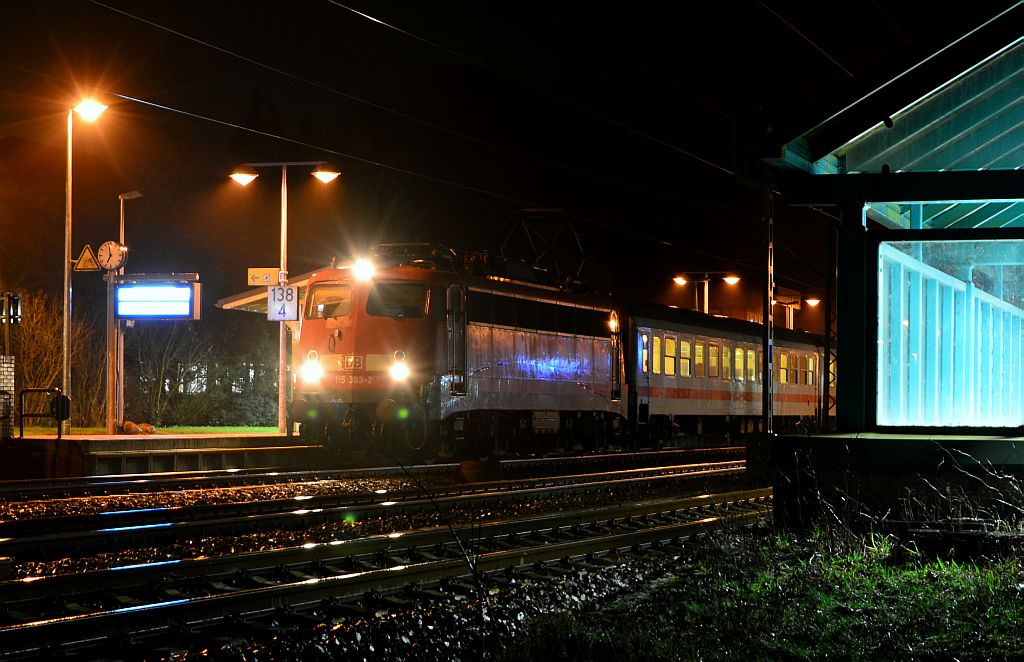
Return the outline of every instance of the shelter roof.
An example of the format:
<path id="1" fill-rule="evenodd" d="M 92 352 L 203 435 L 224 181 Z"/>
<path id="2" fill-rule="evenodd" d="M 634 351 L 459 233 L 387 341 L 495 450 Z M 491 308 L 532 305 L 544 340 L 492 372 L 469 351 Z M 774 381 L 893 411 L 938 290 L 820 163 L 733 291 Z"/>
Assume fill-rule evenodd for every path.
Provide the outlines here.
<path id="1" fill-rule="evenodd" d="M 1011 170 L 1024 168 L 1024 29 L 1024 3 L 1018 3 L 910 69 L 899 74 L 783 146 L 781 158 L 770 162 L 786 171 L 820 175 L 836 175 Z M 935 199 L 942 196 L 870 203 L 868 217 L 886 227 L 910 229 L 981 228 L 1024 227 L 1024 193 L 992 199 Z"/>

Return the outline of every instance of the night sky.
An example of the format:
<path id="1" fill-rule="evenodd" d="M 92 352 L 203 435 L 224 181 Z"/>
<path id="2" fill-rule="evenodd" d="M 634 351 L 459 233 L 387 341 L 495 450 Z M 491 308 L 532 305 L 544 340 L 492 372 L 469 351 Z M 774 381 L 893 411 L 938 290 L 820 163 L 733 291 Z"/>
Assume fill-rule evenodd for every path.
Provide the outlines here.
<path id="1" fill-rule="evenodd" d="M 139 189 L 144 197 L 126 202 L 128 273 L 200 272 L 206 305 L 243 290 L 246 266 L 272 267 L 278 260 L 280 170 L 264 168 L 258 181 L 243 190 L 226 177 L 241 162 L 326 160 L 342 168 L 342 178 L 324 187 L 298 168 L 289 176 L 289 272 L 298 275 L 382 241 L 432 241 L 459 248 L 498 250 L 523 208 L 558 208 L 579 232 L 593 280 L 660 293 L 674 273 L 728 268 L 755 280 L 761 257 L 759 157 L 778 155 L 776 147 L 1013 3 L 957 3 L 955 15 L 937 11 L 935 3 L 805 2 L 665 3 L 519 2 L 297 2 L 49 0 L 5 3 L 0 32 L 0 281 L 6 289 L 60 291 L 63 244 L 65 120 L 80 90 L 92 90 L 111 107 L 96 124 L 75 123 L 74 253 L 117 237 L 118 193 Z M 825 213 L 778 206 L 778 284 L 801 289 L 820 287 L 828 220 Z M 76 297 L 100 289 L 98 274 L 75 275 Z"/>

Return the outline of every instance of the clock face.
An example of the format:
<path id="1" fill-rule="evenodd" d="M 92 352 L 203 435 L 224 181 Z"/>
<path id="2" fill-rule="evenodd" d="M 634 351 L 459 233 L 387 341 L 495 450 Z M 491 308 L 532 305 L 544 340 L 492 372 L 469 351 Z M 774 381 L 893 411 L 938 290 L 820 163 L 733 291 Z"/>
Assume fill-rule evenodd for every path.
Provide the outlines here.
<path id="1" fill-rule="evenodd" d="M 97 249 L 97 261 L 102 268 L 109 270 L 113 270 L 117 269 L 124 263 L 125 257 L 125 252 L 120 244 L 114 241 L 106 241 Z"/>

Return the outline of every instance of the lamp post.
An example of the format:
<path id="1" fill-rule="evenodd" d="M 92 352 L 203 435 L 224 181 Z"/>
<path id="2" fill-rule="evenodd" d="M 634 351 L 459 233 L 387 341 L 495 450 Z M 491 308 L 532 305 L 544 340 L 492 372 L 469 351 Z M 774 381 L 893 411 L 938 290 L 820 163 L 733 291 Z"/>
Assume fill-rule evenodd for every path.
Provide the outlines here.
<path id="1" fill-rule="evenodd" d="M 70 351 L 71 282 L 72 259 L 72 168 L 73 120 L 75 111 L 85 120 L 92 122 L 108 107 L 94 100 L 86 99 L 68 110 L 67 119 L 66 189 L 63 286 L 62 379 L 61 386 L 65 395 L 70 395 L 71 386 Z M 65 433 L 70 432 L 70 418 L 60 424 Z"/>
<path id="2" fill-rule="evenodd" d="M 692 279 L 682 275 L 673 277 L 673 282 L 681 286 L 685 285 L 690 282 L 703 285 L 703 291 L 702 306 L 699 302 L 696 286 L 694 291 L 695 297 L 695 310 L 699 310 L 705 314 L 709 314 L 709 296 L 708 292 L 711 275 L 722 275 L 722 280 L 727 284 L 731 286 L 736 284 L 742 279 L 730 272 L 704 272 L 703 278 Z"/>
<path id="3" fill-rule="evenodd" d="M 125 274 L 123 265 L 115 271 L 105 274 L 108 282 L 107 311 L 107 379 L 106 390 L 107 412 L 107 433 L 112 434 L 123 428 L 123 336 L 120 321 L 115 318 L 114 286 L 116 277 Z M 123 247 L 125 239 L 124 224 L 124 200 L 136 199 L 143 196 L 138 190 L 118 194 L 119 204 L 119 245 Z"/>
<path id="4" fill-rule="evenodd" d="M 289 166 L 314 168 L 312 174 L 323 183 L 329 183 L 340 175 L 340 171 L 324 162 L 316 161 L 293 161 L 287 162 L 248 163 L 237 167 L 231 178 L 239 184 L 245 186 L 252 182 L 258 175 L 255 169 L 263 167 L 279 167 L 281 171 L 280 228 L 280 258 L 279 285 L 283 287 L 287 284 L 287 175 Z M 287 321 L 279 321 L 278 393 L 278 432 L 290 434 L 287 425 Z"/>

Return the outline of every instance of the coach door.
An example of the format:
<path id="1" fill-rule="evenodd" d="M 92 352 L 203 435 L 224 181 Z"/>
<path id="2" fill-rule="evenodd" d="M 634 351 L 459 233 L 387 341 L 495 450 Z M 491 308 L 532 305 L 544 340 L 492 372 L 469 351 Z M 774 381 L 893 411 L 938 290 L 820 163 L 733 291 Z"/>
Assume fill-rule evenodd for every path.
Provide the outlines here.
<path id="1" fill-rule="evenodd" d="M 622 366 L 621 362 L 622 352 L 620 344 L 621 334 L 617 312 L 611 311 L 609 320 L 610 338 L 611 370 L 610 399 L 614 402 L 620 401 L 622 396 L 621 393 L 622 385 L 621 380 Z"/>
<path id="2" fill-rule="evenodd" d="M 447 372 L 451 378 L 450 390 L 452 395 L 461 396 L 467 394 L 466 377 L 466 324 L 465 295 L 464 288 L 460 285 L 450 285 L 447 290 L 446 297 L 447 367 Z"/>
<path id="3" fill-rule="evenodd" d="M 634 366 L 635 372 L 638 376 L 637 385 L 637 425 L 646 426 L 649 417 L 650 403 L 650 389 L 651 385 L 650 374 L 651 349 L 650 345 L 652 336 L 650 329 L 637 329 L 637 359 L 638 365 Z"/>

